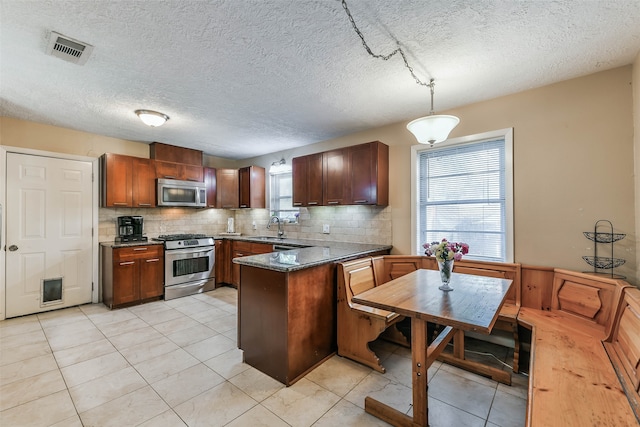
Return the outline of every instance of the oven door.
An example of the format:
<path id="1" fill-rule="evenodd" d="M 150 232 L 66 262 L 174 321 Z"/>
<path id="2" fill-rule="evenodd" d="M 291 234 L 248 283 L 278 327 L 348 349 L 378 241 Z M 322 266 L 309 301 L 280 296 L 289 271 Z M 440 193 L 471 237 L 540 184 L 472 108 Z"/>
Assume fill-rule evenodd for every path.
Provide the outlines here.
<path id="1" fill-rule="evenodd" d="M 215 249 L 214 245 L 205 247 L 171 250 L 165 250 L 165 287 L 181 284 L 194 281 L 209 279 L 214 277 Z"/>

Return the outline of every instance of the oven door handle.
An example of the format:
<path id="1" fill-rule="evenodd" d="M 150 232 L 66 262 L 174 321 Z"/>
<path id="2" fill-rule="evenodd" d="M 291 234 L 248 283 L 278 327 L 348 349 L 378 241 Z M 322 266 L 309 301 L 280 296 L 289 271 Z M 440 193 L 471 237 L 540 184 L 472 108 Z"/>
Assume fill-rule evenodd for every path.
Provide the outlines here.
<path id="1" fill-rule="evenodd" d="M 204 254 L 208 254 L 214 251 L 214 247 L 206 248 L 201 248 L 180 249 L 178 250 L 167 250 L 164 255 L 186 255 L 200 253 Z"/>

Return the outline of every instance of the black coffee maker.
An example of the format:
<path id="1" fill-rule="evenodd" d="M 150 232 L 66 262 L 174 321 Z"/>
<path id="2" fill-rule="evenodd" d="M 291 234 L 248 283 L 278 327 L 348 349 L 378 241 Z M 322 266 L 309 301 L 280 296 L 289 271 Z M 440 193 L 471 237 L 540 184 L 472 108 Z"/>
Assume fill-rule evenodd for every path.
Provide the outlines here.
<path id="1" fill-rule="evenodd" d="M 117 242 L 143 242 L 148 240 L 146 236 L 143 236 L 143 220 L 142 216 L 121 216 L 117 218 L 118 230 L 117 228 L 118 235 L 115 240 Z"/>

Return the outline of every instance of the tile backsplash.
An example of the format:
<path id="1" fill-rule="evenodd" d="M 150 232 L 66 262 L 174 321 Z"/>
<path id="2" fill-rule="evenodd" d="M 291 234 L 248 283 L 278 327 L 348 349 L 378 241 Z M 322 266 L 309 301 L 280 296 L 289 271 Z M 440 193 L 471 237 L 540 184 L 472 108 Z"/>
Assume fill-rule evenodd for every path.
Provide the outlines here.
<path id="1" fill-rule="evenodd" d="M 240 209 L 234 210 L 179 208 L 161 208 L 143 209 L 121 208 L 101 208 L 99 214 L 99 241 L 113 241 L 117 234 L 116 217 L 127 215 L 141 215 L 144 219 L 144 232 L 150 238 L 163 234 L 194 233 L 217 235 L 227 230 L 227 218 L 235 218 L 235 231 L 247 235 L 277 235 L 277 226 L 266 229 L 270 217 L 268 209 Z M 299 223 L 295 224 L 285 223 L 283 229 L 287 238 L 361 243 L 392 244 L 391 208 L 370 206 L 338 206 L 336 207 L 317 207 L 300 209 Z M 329 224 L 330 234 L 322 234 L 323 224 Z"/>

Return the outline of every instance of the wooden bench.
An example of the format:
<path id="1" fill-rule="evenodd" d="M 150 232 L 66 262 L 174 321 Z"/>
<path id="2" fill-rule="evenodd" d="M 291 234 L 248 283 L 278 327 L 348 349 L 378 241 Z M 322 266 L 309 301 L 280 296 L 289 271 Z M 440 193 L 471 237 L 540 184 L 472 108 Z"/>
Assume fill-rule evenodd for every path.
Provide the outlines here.
<path id="1" fill-rule="evenodd" d="M 378 284 L 376 272 L 376 266 L 380 269 L 382 257 L 372 258 L 366 258 L 338 264 L 337 342 L 339 355 L 357 361 L 378 371 L 384 373 L 385 369 L 380 362 L 379 358 L 369 347 L 369 343 L 375 340 L 386 331 L 385 338 L 408 347 L 410 342 L 393 326 L 405 317 L 389 311 L 377 309 L 352 302 L 353 296 L 372 288 Z"/>
<path id="2" fill-rule="evenodd" d="M 520 307 L 518 322 L 532 331 L 529 385 L 526 426 L 637 426 L 638 422 L 602 342 L 610 338 L 618 308 L 621 304 L 623 291 L 629 285 L 623 281 L 587 274 L 555 269 L 553 279 L 551 309 L 547 311 L 528 307 Z"/>
<path id="3" fill-rule="evenodd" d="M 618 311 L 610 338 L 604 344 L 605 348 L 636 417 L 640 422 L 640 303 L 640 289 L 632 288 L 625 288 L 622 305 Z"/>

